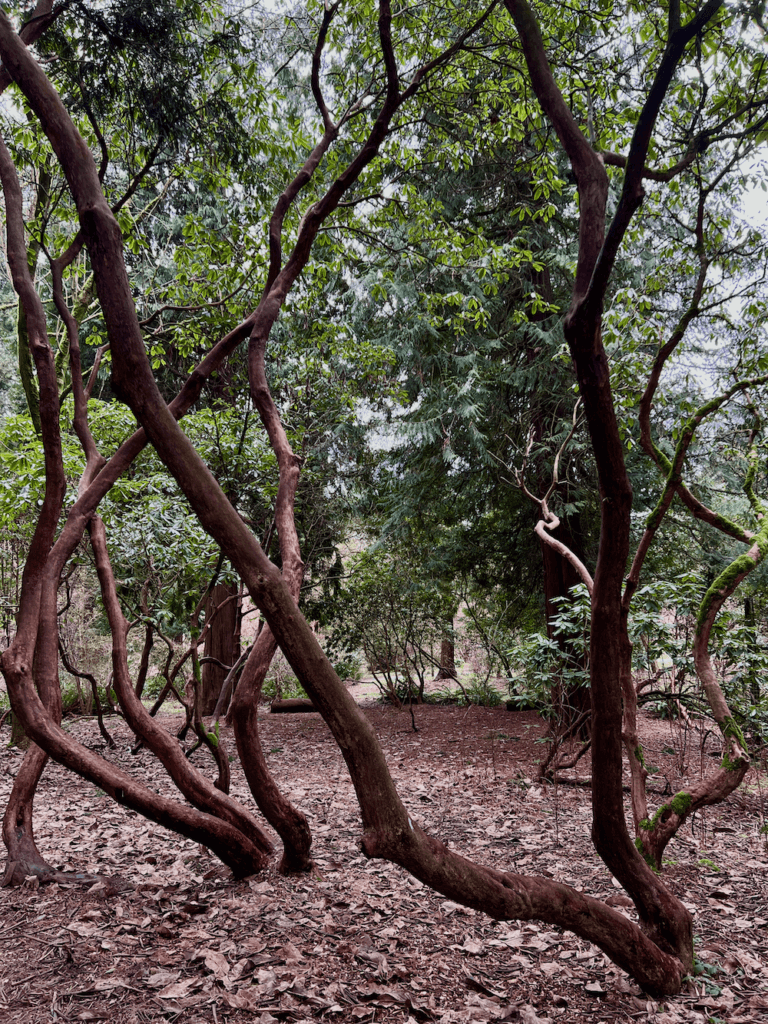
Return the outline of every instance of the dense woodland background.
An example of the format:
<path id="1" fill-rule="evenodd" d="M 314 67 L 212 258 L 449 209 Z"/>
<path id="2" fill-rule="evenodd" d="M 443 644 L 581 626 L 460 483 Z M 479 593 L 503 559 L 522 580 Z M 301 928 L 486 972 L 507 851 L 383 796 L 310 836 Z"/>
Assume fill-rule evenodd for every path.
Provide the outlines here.
<path id="1" fill-rule="evenodd" d="M 691 912 L 665 882 L 664 850 L 707 807 L 756 791 L 754 837 L 766 833 L 763 785 L 768 727 L 766 447 L 768 219 L 765 215 L 768 72 L 764 5 L 722 3 L 469 4 L 203 5 L 183 0 L 41 3 L 30 13 L 8 6 L 0 19 L 0 173 L 5 199 L 0 361 L 0 573 L 3 736 L 24 753 L 5 807 L 6 884 L 75 882 L 36 842 L 32 800 L 49 756 L 120 804 L 214 853 L 239 879 L 273 867 L 275 841 L 283 844 L 282 873 L 313 872 L 312 831 L 288 772 L 271 773 L 259 722 L 265 699 L 310 698 L 339 746 L 361 808 L 363 853 L 393 861 L 451 900 L 500 920 L 544 921 L 594 943 L 653 996 L 674 995 L 695 968 Z M 397 792 L 375 732 L 353 696 L 363 679 L 418 741 L 423 703 L 539 713 L 543 735 L 521 775 L 532 788 L 592 777 L 593 841 L 635 918 L 549 874 L 529 876 L 466 860 L 415 824 Z M 643 731 L 661 719 L 699 744 L 700 769 L 659 789 Z M 97 716 L 101 751 L 65 726 L 71 714 Z M 187 802 L 154 783 L 141 753 L 154 755 Z M 135 759 L 126 765 L 112 749 L 114 732 L 129 736 Z M 109 867 L 89 866 L 87 883 L 106 886 Z"/>

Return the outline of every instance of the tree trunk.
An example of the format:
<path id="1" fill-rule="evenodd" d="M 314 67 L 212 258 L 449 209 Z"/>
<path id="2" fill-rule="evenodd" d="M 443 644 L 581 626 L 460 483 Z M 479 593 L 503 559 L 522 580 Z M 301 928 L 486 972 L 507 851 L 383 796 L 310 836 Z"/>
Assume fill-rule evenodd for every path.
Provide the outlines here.
<path id="1" fill-rule="evenodd" d="M 209 624 L 204 643 L 204 657 L 211 658 L 230 668 L 235 664 L 240 652 L 236 637 L 238 630 L 238 600 L 239 588 L 237 584 L 222 582 L 214 585 L 206 603 L 206 619 Z M 213 715 L 227 672 L 219 663 L 204 661 L 202 665 L 200 704 L 200 711 L 203 716 Z"/>
<path id="2" fill-rule="evenodd" d="M 284 851 L 278 870 L 285 874 L 312 871 L 313 863 L 310 855 L 312 836 L 306 816 L 284 796 L 271 775 L 260 739 L 258 723 L 258 711 L 262 685 L 277 648 L 277 643 L 269 626 L 265 624 L 255 642 L 234 694 L 229 715 L 241 763 L 250 789 L 259 808 L 283 841 Z"/>
<path id="3" fill-rule="evenodd" d="M 291 699 L 276 700 L 271 703 L 270 708 L 270 713 L 276 714 L 283 713 L 304 713 L 317 712 L 311 700 L 300 698 L 289 698 Z"/>
<path id="4" fill-rule="evenodd" d="M 24 731 L 23 727 L 17 715 L 12 710 L 10 714 L 11 732 L 9 746 L 18 748 L 19 750 L 28 751 L 31 741 Z"/>
<path id="5" fill-rule="evenodd" d="M 455 644 L 452 636 L 444 636 L 441 641 L 440 660 L 438 673 L 435 677 L 435 681 L 456 679 L 455 652 Z"/>
<path id="6" fill-rule="evenodd" d="M 262 551 L 175 420 L 152 376 L 123 258 L 121 232 L 103 194 L 91 154 L 41 69 L 20 45 L 5 15 L 0 12 L 0 53 L 5 64 L 39 116 L 61 162 L 75 198 L 111 343 L 114 392 L 128 402 L 205 528 L 232 561 L 298 677 L 332 731 L 347 763 L 361 809 L 364 853 L 394 859 L 436 890 L 499 919 L 536 919 L 568 928 L 595 943 L 654 995 L 679 992 L 682 974 L 692 966 L 691 917 L 651 872 L 628 837 L 622 807 L 620 671 L 630 663 L 626 621 L 621 612 L 621 583 L 627 555 L 631 498 L 612 401 L 607 362 L 599 334 L 605 283 L 628 222 L 639 204 L 639 187 L 650 131 L 684 48 L 705 23 L 698 18 L 673 34 L 638 122 L 625 183 L 605 254 L 602 249 L 607 179 L 603 162 L 581 134 L 549 70 L 540 31 L 525 0 L 506 0 L 518 29 L 532 84 L 570 157 L 579 184 L 580 244 L 573 304 L 565 325 L 584 401 L 600 477 L 603 519 L 593 598 L 592 662 L 594 734 L 601 739 L 593 748 L 594 842 L 605 862 L 630 893 L 651 936 L 610 907 L 549 879 L 528 878 L 469 863 L 423 832 L 400 801 L 375 732 L 330 665 L 283 578 Z M 406 93 L 400 91 L 400 72 L 392 44 L 390 6 L 381 0 L 379 26 L 387 80 L 387 95 L 361 152 L 301 221 L 295 249 L 282 270 L 277 236 L 264 300 L 254 316 L 253 339 L 265 340 L 324 220 L 337 209 L 342 196 L 376 154 Z M 65 746 L 49 722 L 35 720 L 40 706 L 27 674 L 29 643 L 3 656 L 3 668 L 25 711 L 24 725 L 66 764 L 75 750 L 82 766 L 91 758 L 68 737 Z M 135 781 L 121 775 L 119 797 L 134 796 Z M 324 136 L 329 145 L 337 126 L 331 124 Z"/>
<path id="7" fill-rule="evenodd" d="M 200 772 L 191 765 L 175 739 L 147 711 L 135 693 L 129 677 L 126 646 L 127 624 L 120 608 L 111 564 L 108 557 L 105 528 L 100 517 L 93 517 L 89 526 L 92 547 L 104 605 L 110 626 L 114 677 L 113 685 L 127 722 L 164 766 L 178 788 L 194 807 L 220 819 L 241 835 L 243 845 L 255 850 L 253 871 L 265 867 L 272 852 L 272 844 L 255 819 L 239 803 L 217 788 Z"/>
<path id="8" fill-rule="evenodd" d="M 7 850 L 8 858 L 2 885 L 21 885 L 25 877 L 33 874 L 42 877 L 52 870 L 40 853 L 34 841 L 33 826 L 33 802 L 36 788 L 48 760 L 47 754 L 38 746 L 32 745 L 28 749 L 16 776 L 2 822 L 2 837 Z"/>

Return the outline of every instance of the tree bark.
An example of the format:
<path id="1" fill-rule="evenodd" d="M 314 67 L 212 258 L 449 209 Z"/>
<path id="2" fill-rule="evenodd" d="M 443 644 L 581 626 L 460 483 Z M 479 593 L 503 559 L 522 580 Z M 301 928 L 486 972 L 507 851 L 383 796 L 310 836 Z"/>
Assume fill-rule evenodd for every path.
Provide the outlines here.
<path id="1" fill-rule="evenodd" d="M 151 374 L 123 260 L 120 231 L 104 199 L 91 157 L 54 90 L 18 43 L 4 15 L 0 14 L 0 55 L 41 120 L 64 169 L 79 212 L 112 349 L 114 390 L 128 402 L 206 529 L 230 558 L 298 677 L 334 734 L 351 774 L 361 809 L 364 853 L 394 859 L 439 892 L 500 919 L 538 919 L 565 927 L 595 943 L 653 994 L 678 992 L 684 970 L 691 967 L 690 916 L 654 876 L 628 838 L 621 802 L 621 693 L 616 667 L 629 663 L 626 621 L 621 615 L 621 583 L 626 557 L 631 497 L 611 398 L 606 359 L 598 333 L 602 294 L 588 295 L 593 282 L 608 278 L 600 262 L 606 190 L 605 170 L 572 121 L 561 123 L 562 100 L 547 68 L 539 32 L 525 4 L 508 0 L 519 29 L 535 90 L 570 153 L 579 183 L 581 206 L 580 252 L 573 306 L 566 327 L 584 399 L 600 477 L 604 515 L 593 600 L 593 711 L 596 735 L 602 736 L 595 762 L 594 839 L 601 856 L 633 897 L 650 936 L 606 905 L 548 879 L 528 878 L 471 864 L 422 832 L 400 801 L 375 734 L 320 649 L 291 592 L 228 501 L 167 408 Z M 387 99 L 363 148 L 322 199 L 312 206 L 301 223 L 297 245 L 254 318 L 254 339 L 265 339 L 324 219 L 335 210 L 345 190 L 377 152 L 394 112 L 419 81 L 401 93 L 391 37 L 391 14 L 386 0 L 381 0 L 379 24 L 384 66 L 387 74 Z M 63 743 L 38 704 L 20 645 L 2 663 L 31 731 L 57 759 L 90 770 L 89 753 Z M 632 191 L 617 215 L 619 228 L 607 247 L 610 262 L 639 200 Z M 651 88 L 656 113 L 666 91 L 663 79 Z M 135 800 L 135 782 L 126 778 L 121 799 Z M 670 79 L 677 61 L 665 57 L 664 68 Z M 649 113 L 644 110 L 640 123 L 644 133 Z M 634 150 L 629 156 L 627 176 L 631 178 Z"/>
<path id="2" fill-rule="evenodd" d="M 622 790 L 622 682 L 631 672 L 631 649 L 627 627 L 627 609 L 622 606 L 622 585 L 628 554 L 632 496 L 611 392 L 609 368 L 600 334 L 605 290 L 623 237 L 643 198 L 642 180 L 648 148 L 658 114 L 684 49 L 720 7 L 720 0 L 710 0 L 684 27 L 679 24 L 679 8 L 670 11 L 669 38 L 637 121 L 627 161 L 622 192 L 607 234 L 604 229 L 608 183 L 602 160 L 583 135 L 556 84 L 549 66 L 539 26 L 526 0 L 504 0 L 519 35 L 534 92 L 570 160 L 579 188 L 579 251 L 571 306 L 563 327 L 574 363 L 598 470 L 601 504 L 601 533 L 592 600 L 591 667 L 593 747 L 593 840 L 600 856 L 634 900 L 644 927 L 661 949 L 672 951 L 687 971 L 693 966 L 692 916 L 651 871 L 629 838 L 623 811 Z"/>
<path id="3" fill-rule="evenodd" d="M 193 806 L 219 818 L 241 834 L 241 845 L 250 851 L 259 851 L 254 857 L 253 872 L 266 867 L 272 850 L 272 844 L 256 821 L 241 805 L 211 784 L 207 778 L 195 769 L 184 755 L 178 743 L 146 710 L 133 689 L 128 672 L 126 641 L 128 625 L 119 606 L 116 587 L 107 551 L 106 535 L 102 519 L 94 516 L 90 524 L 91 541 L 104 604 L 110 625 L 113 648 L 113 685 L 127 722 L 165 767 L 175 784 Z"/>
<path id="4" fill-rule="evenodd" d="M 220 582 L 214 585 L 206 603 L 206 620 L 209 624 L 204 643 L 204 657 L 214 658 L 222 664 L 231 668 L 239 656 L 239 646 L 236 642 L 238 619 L 238 602 L 239 586 L 235 583 Z M 213 715 L 227 672 L 221 665 L 211 662 L 203 662 L 201 676 L 200 711 L 203 716 Z"/>
<path id="5" fill-rule="evenodd" d="M 15 779 L 2 822 L 2 836 L 7 852 L 7 862 L 4 876 L 0 885 L 21 885 L 26 877 L 33 874 L 44 879 L 52 869 L 40 853 L 35 843 L 33 829 L 33 802 L 37 786 L 48 760 L 47 754 L 38 746 L 32 744 L 27 751 Z"/>
<path id="6" fill-rule="evenodd" d="M 18 717 L 11 711 L 10 716 L 11 732 L 9 745 L 25 752 L 29 749 L 31 742 L 24 730 Z"/>
<path id="7" fill-rule="evenodd" d="M 271 702 L 270 709 L 270 713 L 276 714 L 283 713 L 304 713 L 317 712 L 311 700 L 300 698 L 292 698 L 290 699 L 276 700 Z"/>
<path id="8" fill-rule="evenodd" d="M 262 629 L 245 666 L 233 698 L 229 717 L 232 723 L 240 760 L 250 788 L 259 808 L 281 838 L 284 850 L 278 870 L 285 874 L 309 872 L 314 867 L 310 852 L 312 839 L 307 817 L 284 796 L 270 772 L 261 742 L 258 721 L 258 709 L 263 681 L 277 649 L 276 638 L 267 624 Z"/>
<path id="9" fill-rule="evenodd" d="M 456 679 L 455 651 L 455 643 L 451 636 L 442 637 L 441 643 L 439 669 L 435 677 L 435 681 Z"/>

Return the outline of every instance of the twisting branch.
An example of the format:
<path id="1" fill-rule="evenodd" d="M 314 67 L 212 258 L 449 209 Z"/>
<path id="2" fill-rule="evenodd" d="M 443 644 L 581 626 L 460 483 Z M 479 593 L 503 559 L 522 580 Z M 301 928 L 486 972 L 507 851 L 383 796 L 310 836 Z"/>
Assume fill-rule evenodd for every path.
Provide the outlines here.
<path id="1" fill-rule="evenodd" d="M 601 528 L 592 599 L 590 670 L 593 719 L 593 839 L 598 853 L 633 898 L 643 924 L 662 949 L 672 949 L 688 970 L 693 962 L 692 919 L 683 904 L 664 886 L 641 857 L 626 828 L 622 789 L 622 739 L 623 701 L 632 688 L 631 654 L 626 611 L 622 604 L 623 576 L 629 551 L 632 494 L 611 386 L 610 370 L 602 338 L 603 300 L 626 232 L 643 198 L 643 176 L 651 139 L 662 106 L 687 45 L 715 14 L 724 0 L 707 0 L 687 24 L 681 26 L 678 0 L 670 3 L 667 41 L 656 69 L 648 69 L 651 83 L 637 118 L 629 149 L 620 198 L 606 235 L 605 226 L 608 183 L 604 162 L 579 129 L 558 88 L 548 62 L 541 33 L 527 0 L 504 0 L 518 32 L 533 90 L 572 164 L 579 191 L 579 248 L 570 308 L 563 327 L 573 359 L 595 457 L 600 488 Z"/>
<path id="2" fill-rule="evenodd" d="M 109 151 L 104 137 L 88 99 L 82 77 L 78 75 L 78 83 L 81 101 L 87 117 L 95 134 L 101 155 L 101 161 L 98 172 L 99 181 L 103 182 L 106 171 L 109 165 Z"/>
<path id="3" fill-rule="evenodd" d="M 128 626 L 121 609 L 106 543 L 106 531 L 100 518 L 94 516 L 88 526 L 102 598 L 112 634 L 114 676 L 113 686 L 128 723 L 163 764 L 177 787 L 191 804 L 223 824 L 228 824 L 239 838 L 233 841 L 241 859 L 250 856 L 258 867 L 264 867 L 272 850 L 271 843 L 256 821 L 241 805 L 213 786 L 208 779 L 187 761 L 178 743 L 146 710 L 134 691 L 128 669 L 126 642 Z"/>
<path id="4" fill-rule="evenodd" d="M 677 177 L 692 165 L 700 153 L 704 152 L 710 140 L 708 133 L 701 133 L 695 138 L 693 143 L 684 156 L 671 167 L 662 171 L 644 167 L 642 174 L 642 179 L 663 183 L 667 183 Z M 628 160 L 627 156 L 609 151 L 599 151 L 605 165 L 626 169 Z"/>
<path id="5" fill-rule="evenodd" d="M 707 0 L 685 25 L 680 24 L 679 0 L 672 0 L 669 9 L 669 27 L 666 45 L 643 106 L 638 116 L 628 152 L 622 190 L 616 211 L 609 227 L 590 282 L 588 300 L 594 310 L 601 309 L 606 289 L 621 245 L 630 223 L 644 198 L 642 183 L 648 151 L 658 116 L 679 62 L 689 44 L 723 5 L 724 0 Z"/>
<path id="6" fill-rule="evenodd" d="M 69 658 L 66 646 L 60 635 L 59 640 L 59 650 L 64 668 L 71 675 L 77 678 L 86 679 L 90 685 L 97 716 L 98 725 L 101 734 L 109 747 L 114 749 L 116 745 L 114 740 L 106 728 L 104 723 L 101 703 L 98 691 L 98 684 L 93 674 L 76 668 Z"/>
<path id="7" fill-rule="evenodd" d="M 573 409 L 571 429 L 556 453 L 553 466 L 551 483 L 543 497 L 538 497 L 529 490 L 525 482 L 527 461 L 533 446 L 533 429 L 530 433 L 521 468 L 512 470 L 517 485 L 528 498 L 539 507 L 542 517 L 537 523 L 533 531 L 543 542 L 552 548 L 572 565 L 584 583 L 591 597 L 593 590 L 593 579 L 585 565 L 569 547 L 554 537 L 553 533 L 560 525 L 560 518 L 550 510 L 548 502 L 558 485 L 559 481 L 558 473 L 560 460 L 563 454 L 579 426 L 579 411 L 581 400 L 577 399 Z"/>
<path id="8" fill-rule="evenodd" d="M 754 481 L 758 468 L 758 451 L 753 442 L 748 455 L 749 463 L 744 489 L 760 525 L 749 550 L 735 559 L 715 580 L 701 601 L 697 618 L 693 649 L 696 672 L 723 740 L 723 757 L 718 770 L 689 789 L 682 790 L 657 810 L 652 819 L 641 821 L 638 836 L 646 854 L 654 863 L 660 865 L 664 849 L 688 817 L 701 807 L 721 802 L 740 785 L 750 766 L 750 757 L 744 735 L 732 716 L 712 663 L 709 648 L 712 627 L 721 609 L 739 585 L 768 555 L 768 510 L 754 493 Z"/>
<path id="9" fill-rule="evenodd" d="M 321 116 L 325 132 L 333 131 L 334 127 L 324 99 L 320 82 L 320 75 L 322 55 L 326 43 L 328 28 L 340 5 L 341 0 L 337 0 L 330 6 L 326 3 L 312 59 L 311 84 L 312 93 Z"/>
<path id="10" fill-rule="evenodd" d="M 269 227 L 269 248 L 270 256 L 269 267 L 263 295 L 267 296 L 282 268 L 282 233 L 285 216 L 301 190 L 311 179 L 325 154 L 337 137 L 339 128 L 331 119 L 324 100 L 320 84 L 321 60 L 327 37 L 328 28 L 339 7 L 340 0 L 330 7 L 326 7 L 318 34 L 312 61 L 311 87 L 318 109 L 321 114 L 324 129 L 322 137 L 313 149 L 301 169 L 281 194 L 274 208 Z"/>

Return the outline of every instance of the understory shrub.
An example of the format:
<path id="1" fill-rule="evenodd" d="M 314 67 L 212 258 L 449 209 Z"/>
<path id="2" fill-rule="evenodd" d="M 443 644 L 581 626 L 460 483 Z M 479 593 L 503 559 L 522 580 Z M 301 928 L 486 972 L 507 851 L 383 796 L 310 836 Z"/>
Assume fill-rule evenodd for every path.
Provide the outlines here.
<path id="1" fill-rule="evenodd" d="M 82 716 L 89 717 L 95 714 L 95 703 L 91 687 L 88 681 L 70 678 L 62 681 L 61 687 L 62 707 L 62 715 L 66 717 L 73 717 Z M 97 684 L 97 691 L 102 710 L 108 712 L 109 704 L 105 687 Z M 114 694 L 112 693 L 110 698 L 114 701 Z"/>
<path id="2" fill-rule="evenodd" d="M 268 700 L 276 700 L 299 698 L 306 698 L 307 694 L 291 670 L 282 652 L 277 650 L 262 688 L 262 696 Z"/>

